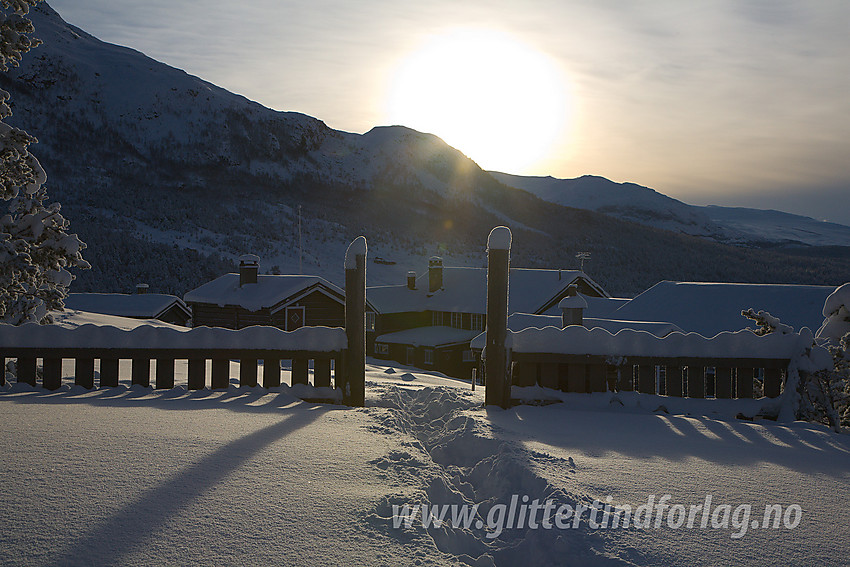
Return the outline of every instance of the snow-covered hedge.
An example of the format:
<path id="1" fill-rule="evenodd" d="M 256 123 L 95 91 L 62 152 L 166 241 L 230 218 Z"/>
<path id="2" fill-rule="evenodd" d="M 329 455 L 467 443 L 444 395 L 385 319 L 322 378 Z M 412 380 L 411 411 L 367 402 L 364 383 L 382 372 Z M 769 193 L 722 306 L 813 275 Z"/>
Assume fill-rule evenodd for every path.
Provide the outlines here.
<path id="1" fill-rule="evenodd" d="M 258 326 L 235 330 L 220 328 L 200 327 L 186 331 L 150 326 L 141 326 L 129 331 L 111 327 L 88 324 L 72 329 L 34 324 L 15 326 L 0 323 L 0 348 L 135 348 L 168 349 L 264 349 L 322 352 L 331 352 L 346 349 L 346 337 L 344 329 L 325 327 L 305 327 L 289 332 L 274 327 Z"/>

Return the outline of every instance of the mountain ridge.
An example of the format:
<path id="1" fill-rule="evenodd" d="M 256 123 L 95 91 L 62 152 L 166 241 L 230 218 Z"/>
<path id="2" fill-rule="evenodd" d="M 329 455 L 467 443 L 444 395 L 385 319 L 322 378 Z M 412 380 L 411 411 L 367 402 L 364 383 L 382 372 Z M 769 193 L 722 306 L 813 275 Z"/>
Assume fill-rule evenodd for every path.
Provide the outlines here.
<path id="1" fill-rule="evenodd" d="M 592 210 L 641 224 L 707 238 L 718 242 L 754 246 L 777 245 L 828 246 L 850 246 L 850 226 L 820 221 L 801 215 L 771 210 L 713 205 L 703 206 L 690 205 L 647 187 L 632 183 L 617 183 L 601 176 L 587 175 L 569 179 L 515 175 L 490 171 L 495 178 L 507 184 L 529 192 L 547 201 L 567 206 Z"/>
<path id="2" fill-rule="evenodd" d="M 14 114 L 9 120 L 42 140 L 31 149 L 47 169 L 49 194 L 62 205 L 72 227 L 89 245 L 86 254 L 94 269 L 80 274 L 73 291 L 121 291 L 147 280 L 152 290 L 181 294 L 231 268 L 238 255 L 249 252 L 262 256 L 264 271 L 297 273 L 298 267 L 340 283 L 340 261 L 348 241 L 362 234 L 369 240 L 370 253 L 397 263 L 370 267 L 370 283 L 403 283 L 407 270 L 423 271 L 431 254 L 443 255 L 446 265 L 483 265 L 487 233 L 496 224 L 507 224 L 514 232 L 513 265 L 529 267 L 572 268 L 578 251 L 592 251 L 591 275 L 614 294 L 635 294 L 662 279 L 839 283 L 850 279 L 850 258 L 789 258 L 766 251 L 739 250 L 699 238 L 646 226 L 591 211 L 560 206 L 503 183 L 437 137 L 400 126 L 378 126 L 363 135 L 338 131 L 302 113 L 275 111 L 127 48 L 107 44 L 67 23 L 44 3 L 31 11 L 37 34 L 45 43 L 24 58 L 21 67 L 0 76 L 0 88 L 11 92 Z"/>

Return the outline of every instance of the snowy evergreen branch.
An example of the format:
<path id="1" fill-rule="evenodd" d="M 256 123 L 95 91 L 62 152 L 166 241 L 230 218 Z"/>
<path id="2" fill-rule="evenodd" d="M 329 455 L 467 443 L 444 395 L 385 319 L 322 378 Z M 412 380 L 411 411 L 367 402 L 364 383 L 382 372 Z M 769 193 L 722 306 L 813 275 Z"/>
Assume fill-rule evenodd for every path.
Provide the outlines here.
<path id="1" fill-rule="evenodd" d="M 89 268 L 88 264 L 82 257 L 81 252 L 85 245 L 76 235 L 67 233 L 69 222 L 61 215 L 59 203 L 47 203 L 46 172 L 27 148 L 38 141 L 22 130 L 1 122 L 13 114 L 8 103 L 10 94 L 0 89 L 0 198 L 8 203 L 8 212 L 0 218 L 0 321 L 17 325 L 27 322 L 52 323 L 51 310 L 61 310 L 68 287 L 73 278 L 66 267 Z M 4 73 L 11 66 L 17 66 L 21 56 L 39 43 L 27 36 L 34 31 L 31 21 L 24 17 L 39 0 L 0 0 L 0 67 Z"/>

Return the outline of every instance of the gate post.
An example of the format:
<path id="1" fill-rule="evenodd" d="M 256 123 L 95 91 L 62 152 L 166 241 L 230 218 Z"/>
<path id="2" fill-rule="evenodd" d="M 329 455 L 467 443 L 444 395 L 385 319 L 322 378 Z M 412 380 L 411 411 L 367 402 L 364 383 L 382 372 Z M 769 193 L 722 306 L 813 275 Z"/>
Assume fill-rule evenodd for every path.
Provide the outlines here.
<path id="1" fill-rule="evenodd" d="M 504 408 L 509 408 L 511 396 L 511 381 L 507 366 L 507 354 L 505 345 L 507 334 L 508 296 L 511 232 L 508 227 L 500 226 L 493 229 L 489 234 L 487 248 L 488 263 L 486 309 L 486 349 L 485 372 L 486 378 L 485 405 L 498 405 Z"/>
<path id="2" fill-rule="evenodd" d="M 365 237 L 359 236 L 348 247 L 345 257 L 345 325 L 347 340 L 347 352 L 345 358 L 345 374 L 342 386 L 343 392 L 343 403 L 352 406 L 365 406 L 365 376 L 366 330 L 365 306 L 366 296 L 366 265 L 367 245 Z"/>

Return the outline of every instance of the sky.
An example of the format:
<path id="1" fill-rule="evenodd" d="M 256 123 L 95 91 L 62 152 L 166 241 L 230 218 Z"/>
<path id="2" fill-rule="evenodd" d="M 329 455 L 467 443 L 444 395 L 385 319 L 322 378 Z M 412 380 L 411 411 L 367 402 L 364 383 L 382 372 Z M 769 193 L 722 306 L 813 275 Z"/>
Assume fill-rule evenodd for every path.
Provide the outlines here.
<path id="1" fill-rule="evenodd" d="M 587 173 L 640 184 L 692 204 L 718 204 L 783 210 L 850 225 L 850 3 L 845 0 L 656 0 L 648 1 L 592 0 L 434 0 L 429 2 L 400 0 L 245 0 L 237 2 L 218 0 L 51 0 L 50 4 L 69 22 L 106 41 L 130 47 L 274 109 L 307 113 L 340 130 L 363 133 L 378 125 L 401 124 L 440 136 L 486 169 L 518 174 L 573 178 Z"/>

